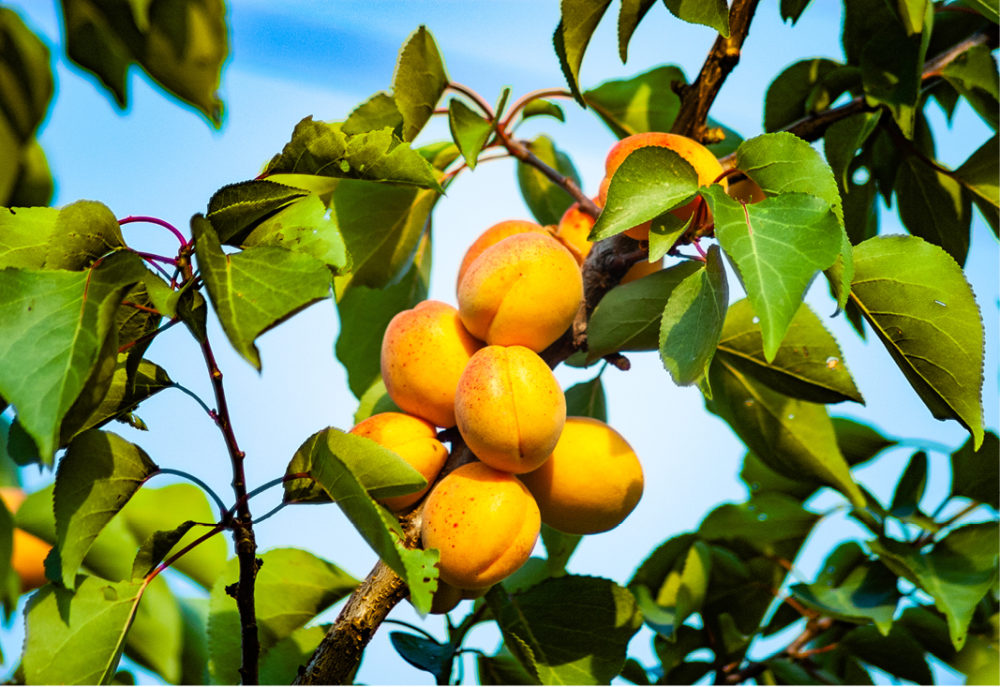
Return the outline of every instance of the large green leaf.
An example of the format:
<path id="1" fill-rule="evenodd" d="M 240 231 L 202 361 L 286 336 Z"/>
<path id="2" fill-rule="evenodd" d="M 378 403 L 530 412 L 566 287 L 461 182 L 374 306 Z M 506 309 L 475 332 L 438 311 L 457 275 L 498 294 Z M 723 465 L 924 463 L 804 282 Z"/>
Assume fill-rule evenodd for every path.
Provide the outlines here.
<path id="1" fill-rule="evenodd" d="M 166 91 L 199 110 L 217 128 L 222 124 L 223 105 L 217 95 L 223 65 L 228 57 L 226 10 L 223 0 L 188 0 L 184 2 L 128 2 L 123 5 L 95 0 L 63 0 L 63 25 L 68 56 L 80 66 L 94 74 L 113 96 L 118 106 L 124 109 L 128 103 L 128 70 L 136 62 Z"/>
<path id="2" fill-rule="evenodd" d="M 322 611 L 351 593 L 359 582 L 336 566 L 304 550 L 292 548 L 277 548 L 259 555 L 262 562 L 255 581 L 256 616 L 261 650 L 265 652 L 310 622 Z M 241 651 L 240 642 L 240 621 L 235 602 L 225 589 L 239 579 L 239 563 L 233 558 L 211 589 L 207 630 L 210 675 L 212 684 L 238 684 L 240 680 Z"/>
<path id="3" fill-rule="evenodd" d="M 221 242 L 230 245 L 241 245 L 243 239 L 252 227 L 265 218 L 294 201 L 308 195 L 307 190 L 265 179 L 256 179 L 225 186 L 214 193 L 209 201 L 206 217 L 212 224 Z"/>
<path id="4" fill-rule="evenodd" d="M 203 216 L 197 216 L 191 220 L 199 269 L 223 329 L 235 349 L 259 371 L 261 365 L 258 351 L 254 343 L 256 338 L 310 304 L 329 296 L 331 276 L 325 264 L 310 255 L 267 246 L 253 247 L 234 254 L 224 253 L 212 226 Z"/>
<path id="5" fill-rule="evenodd" d="M 729 38 L 729 14 L 726 0 L 664 0 L 665 4 L 672 14 L 686 22 L 708 26 L 716 30 L 725 38 Z"/>
<path id="6" fill-rule="evenodd" d="M 642 622 L 634 599 L 628 591 L 607 579 L 569 575 L 546 580 L 522 593 L 508 595 L 499 584 L 488 593 L 486 599 L 496 619 L 508 647 L 528 672 L 543 684 L 552 685 L 579 684 L 607 684 L 623 668 L 627 644 Z"/>
<path id="7" fill-rule="evenodd" d="M 380 289 L 358 286 L 350 287 L 342 294 L 337 303 L 340 325 L 335 351 L 337 358 L 347 371 L 349 388 L 359 400 L 365 392 L 380 376 L 380 354 L 382 337 L 389 322 L 397 313 L 410 308 L 426 298 L 428 285 L 422 271 L 415 264 L 399 282 Z"/>
<path id="8" fill-rule="evenodd" d="M 158 674 L 169 684 L 177 684 L 182 676 L 182 654 L 184 622 L 180 605 L 164 577 L 156 577 L 145 589 L 126 637 L 125 651 L 129 658 Z"/>
<path id="9" fill-rule="evenodd" d="M 574 200 L 563 188 L 557 185 L 536 168 L 519 161 L 517 165 L 517 178 L 522 197 L 538 223 L 544 225 L 558 224 L 559 220 Z M 579 186 L 581 182 L 578 174 L 569 157 L 555 147 L 551 139 L 544 135 L 536 138 L 528 143 L 529 150 L 544 163 L 564 176 L 569 178 Z"/>
<path id="10" fill-rule="evenodd" d="M 91 266 L 98 257 L 125 245 L 117 220 L 105 205 L 92 201 L 79 201 L 61 208 L 20 208 L 0 210 L 0 268 L 13 267 L 30 269 L 81 270 Z"/>
<path id="11" fill-rule="evenodd" d="M 973 440 L 969 440 L 957 451 L 951 454 L 952 483 L 951 495 L 970 498 L 976 501 L 988 504 L 995 510 L 1000 509 L 1000 459 L 1000 441 L 995 433 L 987 431 L 978 450 L 973 449 Z"/>
<path id="12" fill-rule="evenodd" d="M 680 282 L 670 295 L 662 315 L 659 345 L 660 358 L 676 384 L 689 385 L 698 382 L 706 373 L 717 348 L 722 331 L 729 300 L 728 286 L 720 252 L 717 246 L 712 246 L 708 253 L 705 268 L 694 273 Z"/>
<path id="13" fill-rule="evenodd" d="M 787 127 L 803 117 L 828 108 L 837 94 L 826 93 L 824 79 L 839 66 L 837 62 L 823 58 L 813 58 L 797 62 L 785 68 L 769 85 L 765 96 L 764 129 L 769 132 L 778 131 Z"/>
<path id="14" fill-rule="evenodd" d="M 839 450 L 833 426 L 824 406 L 791 398 L 773 390 L 742 373 L 726 360 L 718 356 L 713 362 L 709 375 L 713 396 L 708 408 L 724 419 L 751 450 L 772 469 L 792 479 L 810 476 L 841 491 L 855 507 L 863 508 L 866 500 L 850 474 L 848 464 Z"/>
<path id="15" fill-rule="evenodd" d="M 217 521 L 221 514 L 214 511 L 205 493 L 199 488 L 191 484 L 180 483 L 158 488 L 144 488 L 138 491 L 122 510 L 122 517 L 128 529 L 138 541 L 143 542 L 156 534 L 171 530 L 186 522 L 211 523 Z M 223 536 L 219 535 L 201 543 L 176 561 L 172 567 L 186 575 L 206 589 L 210 589 L 224 567 L 227 556 L 227 546 Z M 180 550 L 205 533 L 205 527 L 198 527 L 185 534 L 163 554 L 167 556 Z"/>
<path id="16" fill-rule="evenodd" d="M 716 508 L 703 520 L 698 530 L 698 535 L 708 540 L 716 542 L 738 542 L 764 554 L 787 555 L 790 551 L 794 558 L 794 552 L 819 520 L 819 516 L 803 508 L 799 500 L 789 495 L 772 492 L 754 495 L 746 502 L 737 504 L 727 503 Z"/>
<path id="17" fill-rule="evenodd" d="M 621 233 L 680 205 L 691 198 L 698 191 L 698 179 L 694 168 L 681 156 L 672 150 L 657 146 L 647 146 L 636 149 L 628 155 L 615 172 L 608 189 L 607 201 L 588 238 L 594 241 Z"/>
<path id="18" fill-rule="evenodd" d="M 685 75 L 677 66 L 668 65 L 658 67 L 629 79 L 608 81 L 582 93 L 586 102 L 619 138 L 650 131 L 669 131 L 680 109 L 680 98 L 673 88 L 674 83 L 686 84 Z"/>
<path id="19" fill-rule="evenodd" d="M 750 205 L 744 205 L 730 198 L 721 187 L 712 186 L 703 192 L 711 207 L 716 225 L 716 234 L 723 249 L 735 264 L 750 301 L 760 322 L 765 359 L 772 362 L 791 322 L 801 304 L 806 290 L 819 271 L 829 268 L 841 253 L 843 231 L 829 204 L 820 197 L 799 193 L 787 193 Z"/>
<path id="20" fill-rule="evenodd" d="M 764 354 L 760 327 L 749 300 L 743 299 L 729 307 L 719 346 L 719 355 L 736 367 L 786 395 L 817 403 L 833 403 L 849 400 L 864 402 L 843 360 L 843 355 L 837 342 L 807 305 L 802 303 L 791 322 L 787 333 L 773 360 L 768 362 Z"/>
<path id="21" fill-rule="evenodd" d="M 158 468 L 142 449 L 114 434 L 96 430 L 91 430 L 76 437 L 60 462 L 56 477 L 54 496 L 57 542 L 60 551 L 62 584 L 71 588 L 78 570 L 91 544 L 103 528 L 141 486 Z"/>
<path id="22" fill-rule="evenodd" d="M 145 271 L 139 258 L 132 253 L 115 253 L 87 271 L 0 269 L 0 395 L 17 408 L 19 422 L 36 443 L 43 461 L 50 462 L 58 440 L 59 427 L 64 415 L 82 391 L 110 332 L 121 296 L 133 284 L 141 280 Z"/>
<path id="23" fill-rule="evenodd" d="M 965 642 L 968 628 L 977 604 L 996 585 L 999 550 L 998 525 L 995 521 L 963 526 L 950 533 L 927 552 L 920 551 L 905 543 L 888 539 L 882 539 L 869 542 L 869 546 L 890 569 L 914 583 L 933 597 L 936 606 L 947 618 L 950 637 L 955 649 L 961 649 Z"/>
<path id="24" fill-rule="evenodd" d="M 436 105 L 448 83 L 448 79 L 441 56 L 433 37 L 425 26 L 421 26 L 407 38 L 399 53 L 392 80 L 393 98 L 403 120 L 402 137 L 403 141 L 412 141 L 430 118 Z"/>
<path id="25" fill-rule="evenodd" d="M 75 592 L 48 584 L 33 595 L 25 611 L 25 636 L 23 666 L 26 681 L 30 684 L 74 684 L 85 685 L 110 684 L 118 665 L 126 636 L 145 587 L 143 583 L 125 582 L 112 583 L 96 577 L 82 576 L 75 581 Z"/>
<path id="26" fill-rule="evenodd" d="M 307 465 L 309 473 L 328 498 L 336 502 L 361 535 L 379 556 L 409 587 L 411 601 L 419 613 L 429 612 L 438 577 L 436 566 L 439 556 L 436 550 L 425 551 L 407 548 L 399 521 L 373 499 L 368 490 L 380 497 L 414 492 L 426 483 L 419 474 L 393 453 L 364 438 L 332 430 L 324 430 L 309 438 L 299 450 L 289 466 L 289 473 L 300 472 L 299 465 Z M 293 497 L 286 490 L 286 500 Z M 364 459 L 381 457 L 381 461 Z M 295 485 L 294 480 L 285 485 Z"/>
<path id="27" fill-rule="evenodd" d="M 579 102 L 585 106 L 579 83 L 579 74 L 585 51 L 596 28 L 612 0 L 560 0 L 560 20 L 553 37 L 555 51 L 570 89 Z"/>
<path id="28" fill-rule="evenodd" d="M 814 582 L 806 584 L 795 584 L 790 587 L 790 592 L 799 602 L 828 616 L 841 620 L 862 624 L 873 622 L 883 635 L 888 634 L 900 595 L 897 589 L 897 577 L 880 563 L 870 561 L 856 542 L 845 542 L 837 547 L 827 558 L 821 567 L 821 571 Z"/>
<path id="29" fill-rule="evenodd" d="M 957 419 L 972 435 L 978 448 L 983 438 L 981 390 L 983 370 L 984 333 L 980 313 L 971 289 L 958 265 L 943 250 L 916 237 L 888 236 L 871 239 L 855 247 L 855 275 L 850 299 L 859 308 L 911 385 L 937 419 Z"/>
<path id="30" fill-rule="evenodd" d="M 397 138 L 390 127 L 372 131 L 349 135 L 342 130 L 342 124 L 318 121 L 308 115 L 296 125 L 291 138 L 279 154 L 273 157 L 266 167 L 265 175 L 285 174 L 310 175 L 408 184 L 440 191 L 439 174 L 420 153 L 412 149 L 409 144 Z"/>
<path id="31" fill-rule="evenodd" d="M 908 156 L 898 170 L 895 185 L 896 197 L 900 219 L 909 232 L 943 248 L 961 265 L 965 263 L 970 241 L 971 203 L 969 197 L 963 193 L 961 183 L 950 174 L 931 166 L 916 156 Z"/>
<path id="32" fill-rule="evenodd" d="M 609 353 L 633 350 L 656 350 L 658 345 L 661 317 L 671 293 L 684 279 L 698 271 L 700 267 L 692 262 L 683 262 L 632 282 L 615 287 L 604 296 L 592 314 L 588 324 L 588 344 L 587 361 L 593 361 Z"/>
<path id="33" fill-rule="evenodd" d="M 350 263 L 344 240 L 340 233 L 333 215 L 328 214 L 328 209 L 317 195 L 310 195 L 293 201 L 257 225 L 243 240 L 243 247 L 262 246 L 280 247 L 290 251 L 303 253 L 318 259 L 336 273 L 345 272 Z"/>
<path id="34" fill-rule="evenodd" d="M 456 98 L 450 101 L 448 110 L 449 118 L 449 125 L 452 137 L 470 170 L 475 168 L 479 155 L 493 130 L 493 124 L 471 108 L 462 101 Z"/>
<path id="35" fill-rule="evenodd" d="M 997 72 L 997 65 L 990 48 L 984 45 L 976 45 L 947 64 L 942 71 L 944 78 L 961 93 L 977 112 L 995 131 L 1000 123 L 1000 116 L 997 111 L 1000 94 L 1000 76 Z"/>

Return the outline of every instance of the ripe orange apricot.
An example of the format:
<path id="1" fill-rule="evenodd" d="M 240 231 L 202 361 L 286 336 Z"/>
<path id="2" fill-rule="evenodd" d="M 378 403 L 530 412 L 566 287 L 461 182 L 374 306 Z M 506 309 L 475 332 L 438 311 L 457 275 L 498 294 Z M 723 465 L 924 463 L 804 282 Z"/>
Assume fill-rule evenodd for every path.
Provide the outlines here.
<path id="1" fill-rule="evenodd" d="M 46 584 L 47 580 L 44 568 L 44 562 L 52 546 L 41 539 L 19 528 L 15 528 L 13 534 L 13 546 L 11 560 L 11 565 L 20 580 L 22 594 Z M 0 492 L 0 498 L 9 511 L 14 515 L 26 497 L 25 493 L 19 487 L 1 487 Z"/>
<path id="2" fill-rule="evenodd" d="M 641 147 L 654 146 L 664 147 L 674 151 L 690 164 L 697 174 L 699 186 L 711 185 L 723 172 L 721 165 L 711 151 L 697 141 L 684 136 L 663 132 L 646 132 L 633 135 L 620 140 L 611 148 L 606 159 L 606 176 L 601 185 L 601 194 L 602 204 L 606 202 L 607 192 L 611 179 L 618 168 L 630 153 Z M 638 240 L 648 239 L 649 223 L 644 223 L 625 231 L 626 234 Z M 672 211 L 674 215 L 683 220 L 689 219 L 697 206 L 698 201 L 694 201 Z M 712 221 L 706 207 L 705 223 Z M 723 178 L 718 182 L 725 188 L 728 182 Z"/>
<path id="3" fill-rule="evenodd" d="M 510 236 L 487 248 L 470 264 L 459 285 L 458 303 L 461 320 L 471 334 L 489 344 L 525 346 L 535 351 L 541 351 L 561 336 L 572 323 L 583 297 L 582 277 L 577 262 L 570 252 L 551 236 L 542 233 L 526 232 Z"/>
<path id="4" fill-rule="evenodd" d="M 496 470 L 480 461 L 461 466 L 442 479 L 432 490 L 424 504 L 421 537 L 424 548 L 440 550 L 439 566 L 440 578 L 450 585 L 466 590 L 475 590 L 489 587 L 516 571 L 529 558 L 540 531 L 539 508 L 525 486 L 510 473 Z"/>
<path id="5" fill-rule="evenodd" d="M 513 473 L 527 472 L 535 469 L 548 458 L 559 438 L 566 416 L 565 397 L 549 367 L 536 353 L 522 346 L 487 346 L 472 356 L 461 376 L 455 398 L 455 410 L 458 429 L 469 448 L 480 460 L 497 469 Z"/>
<path id="6" fill-rule="evenodd" d="M 448 456 L 448 451 L 438 439 L 434 425 L 420 418 L 403 413 L 393 412 L 385 412 L 370 416 L 351 429 L 349 433 L 368 438 L 395 452 L 427 480 L 428 486 L 414 493 L 385 498 L 381 502 L 390 510 L 394 512 L 402 511 L 417 502 L 429 489 L 431 484 L 443 466 Z"/>
<path id="7" fill-rule="evenodd" d="M 550 458 L 539 469 L 519 477 L 535 498 L 541 512 L 542 521 L 551 527 L 570 534 L 591 534 L 610 530 L 622 522 L 637 505 L 643 490 L 643 476 L 641 466 L 633 449 L 619 433 L 608 425 L 595 419 L 583 417 L 569 417 L 566 422 L 562 435 Z"/>
<path id="8" fill-rule="evenodd" d="M 459 378 L 469 359 L 483 344 L 466 331 L 455 308 L 442 302 L 429 300 L 417 304 L 413 309 L 400 312 L 391 320 L 384 333 L 381 351 L 381 373 L 389 396 L 402 411 L 424 418 L 440 427 L 449 427 L 455 425 L 454 396 Z"/>
<path id="9" fill-rule="evenodd" d="M 545 233 L 546 229 L 539 224 L 529 220 L 505 220 L 493 225 L 484 231 L 468 248 L 459 267 L 456 283 L 456 289 L 468 267 L 485 249 L 506 238 L 513 235 L 526 232 L 536 232 Z"/>

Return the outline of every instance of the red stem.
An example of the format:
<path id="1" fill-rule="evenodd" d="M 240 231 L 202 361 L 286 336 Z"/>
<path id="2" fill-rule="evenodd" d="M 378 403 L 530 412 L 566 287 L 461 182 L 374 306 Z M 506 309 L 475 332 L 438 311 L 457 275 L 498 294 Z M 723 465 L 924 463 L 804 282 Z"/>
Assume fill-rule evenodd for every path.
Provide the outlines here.
<path id="1" fill-rule="evenodd" d="M 178 240 L 182 246 L 187 245 L 188 241 L 180 231 L 170 223 L 158 218 L 149 216 L 129 216 L 118 220 L 119 225 L 124 225 L 129 223 L 142 222 L 155 224 L 170 230 Z"/>

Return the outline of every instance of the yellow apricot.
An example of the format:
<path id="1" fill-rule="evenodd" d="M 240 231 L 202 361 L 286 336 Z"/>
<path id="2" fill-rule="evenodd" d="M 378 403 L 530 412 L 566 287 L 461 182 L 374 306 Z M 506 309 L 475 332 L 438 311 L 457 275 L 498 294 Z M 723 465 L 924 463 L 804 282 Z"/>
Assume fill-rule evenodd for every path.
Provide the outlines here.
<path id="1" fill-rule="evenodd" d="M 566 422 L 562 435 L 550 458 L 539 469 L 519 477 L 535 498 L 541 512 L 542 521 L 551 527 L 570 534 L 591 534 L 610 530 L 622 522 L 637 505 L 643 490 L 642 468 L 634 451 L 622 436 L 608 425 L 595 419 L 583 417 L 569 417 Z"/>
<path id="2" fill-rule="evenodd" d="M 381 372 L 388 394 L 401 410 L 425 419 L 440 427 L 450 427 L 455 424 L 454 407 L 454 396 L 459 378 L 469 359 L 483 344 L 466 331 L 455 308 L 439 301 L 423 301 L 410 310 L 400 312 L 391 320 L 384 333 L 381 350 Z"/>
<path id="3" fill-rule="evenodd" d="M 547 230 L 537 223 L 529 220 L 505 220 L 493 225 L 484 231 L 468 248 L 459 267 L 456 283 L 457 288 L 469 266 L 485 249 L 510 236 L 521 233 L 530 232 L 538 232 L 543 233 Z"/>
<path id="4" fill-rule="evenodd" d="M 424 548 L 440 551 L 439 570 L 442 581 L 465 590 L 477 590 L 491 586 L 516 571 L 529 558 L 540 531 L 539 511 L 532 496 L 521 482 L 509 473 L 496 470 L 479 461 L 461 466 L 444 477 L 432 490 L 424 504 L 421 537 Z"/>
<path id="5" fill-rule="evenodd" d="M 351 429 L 349 433 L 368 438 L 396 453 L 427 480 L 428 486 L 414 493 L 385 498 L 381 501 L 390 511 L 399 512 L 413 505 L 429 490 L 431 484 L 443 466 L 448 456 L 448 451 L 438 439 L 434 425 L 420 418 L 403 413 L 385 412 L 370 416 Z"/>
<path id="6" fill-rule="evenodd" d="M 587 238 L 596 220 L 581 209 L 579 202 L 572 204 L 562 215 L 553 235 L 574 257 L 581 266 L 594 244 Z M 593 198 L 594 202 L 600 205 L 597 198 Z"/>
<path id="7" fill-rule="evenodd" d="M 618 168 L 630 153 L 641 147 L 654 146 L 664 147 L 674 151 L 689 163 L 695 169 L 700 187 L 710 185 L 722 176 L 723 170 L 715 155 L 699 142 L 684 136 L 663 132 L 646 132 L 626 137 L 617 142 L 608 153 L 606 160 L 606 176 L 601 185 L 602 206 L 606 201 L 607 191 L 611 179 Z M 689 219 L 697 207 L 704 204 L 697 199 L 671 212 L 685 222 Z M 649 223 L 644 223 L 625 231 L 626 235 L 639 240 L 648 239 Z M 711 221 L 711 217 L 706 206 L 703 211 L 702 226 L 707 226 Z M 723 178 L 717 181 L 726 189 L 727 179 Z"/>
<path id="8" fill-rule="evenodd" d="M 524 346 L 540 352 L 562 335 L 572 323 L 583 297 L 582 277 L 577 262 L 570 252 L 550 235 L 528 231 L 510 236 L 487 248 L 470 264 L 459 285 L 458 303 L 461 320 L 472 335 L 490 344 Z"/>
<path id="9" fill-rule="evenodd" d="M 35 589 L 47 583 L 44 567 L 44 562 L 52 546 L 41 539 L 19 528 L 15 528 L 13 534 L 13 543 L 11 559 L 11 566 L 20 579 L 22 593 Z M 1 487 L 0 492 L 0 498 L 9 511 L 14 515 L 26 497 L 25 493 L 19 487 Z"/>
<path id="10" fill-rule="evenodd" d="M 482 461 L 497 469 L 513 473 L 533 471 L 546 460 L 558 441 L 566 416 L 565 397 L 549 366 L 534 352 L 522 346 L 487 346 L 472 356 L 461 376 L 455 398 L 455 410 L 458 429 L 470 450 Z"/>

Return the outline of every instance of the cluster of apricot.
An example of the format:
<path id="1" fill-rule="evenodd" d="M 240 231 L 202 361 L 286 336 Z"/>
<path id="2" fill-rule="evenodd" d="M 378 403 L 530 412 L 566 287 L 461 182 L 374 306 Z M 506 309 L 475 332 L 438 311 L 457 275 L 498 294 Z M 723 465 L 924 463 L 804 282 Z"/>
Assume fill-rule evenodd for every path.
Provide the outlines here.
<path id="1" fill-rule="evenodd" d="M 439 569 L 441 582 L 433 610 L 447 610 L 462 598 L 473 598 L 518 569 L 529 558 L 543 523 L 569 534 L 590 534 L 610 530 L 623 521 L 638 503 L 643 489 L 642 469 L 634 452 L 622 436 L 605 423 L 587 417 L 567 417 L 565 397 L 549 367 L 539 354 L 570 328 L 584 298 L 581 267 L 592 245 L 586 238 L 594 221 L 574 204 L 556 227 L 544 227 L 531 221 L 509 220 L 490 227 L 470 246 L 460 266 L 457 281 L 457 308 L 430 299 L 396 315 L 385 329 L 381 352 L 381 373 L 389 396 L 403 412 L 379 413 L 368 418 L 350 430 L 395 451 L 433 484 L 449 455 L 435 429 L 455 427 L 477 460 L 454 469 L 434 485 L 422 507 L 421 544 L 440 551 Z M 673 145 L 644 135 L 619 142 L 608 156 L 608 180 L 631 150 L 646 145 Z M 384 500 L 385 506 L 401 513 L 422 499 L 428 490 Z M 625 278 L 634 279 L 660 267 L 642 261 Z M 687 148 L 676 151 L 687 158 Z"/>

